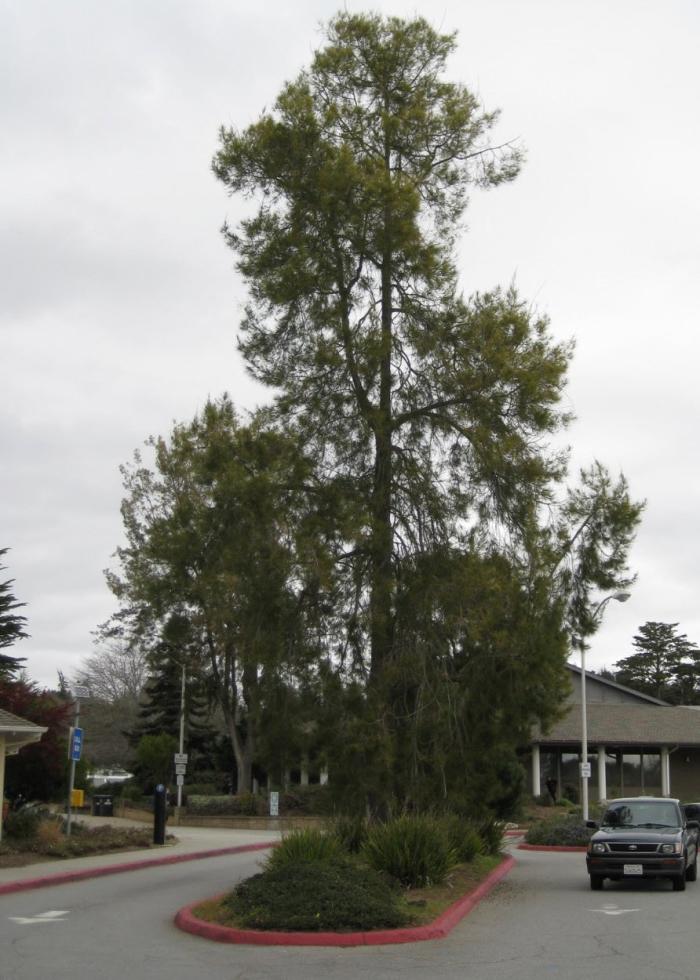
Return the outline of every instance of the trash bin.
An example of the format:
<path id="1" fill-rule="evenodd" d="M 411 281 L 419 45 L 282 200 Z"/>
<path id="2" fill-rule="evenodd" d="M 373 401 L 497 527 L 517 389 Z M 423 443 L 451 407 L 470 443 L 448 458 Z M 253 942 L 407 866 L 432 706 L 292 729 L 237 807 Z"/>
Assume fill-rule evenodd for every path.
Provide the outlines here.
<path id="1" fill-rule="evenodd" d="M 109 795 L 94 795 L 92 802 L 92 815 L 101 816 L 113 816 L 113 796 Z"/>

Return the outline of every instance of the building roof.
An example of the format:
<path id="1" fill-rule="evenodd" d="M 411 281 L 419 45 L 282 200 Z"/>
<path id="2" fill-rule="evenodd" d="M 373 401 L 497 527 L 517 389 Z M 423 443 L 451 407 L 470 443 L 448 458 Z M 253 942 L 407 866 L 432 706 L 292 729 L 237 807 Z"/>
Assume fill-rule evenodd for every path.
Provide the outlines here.
<path id="1" fill-rule="evenodd" d="M 657 705 L 668 706 L 668 702 L 657 698 L 621 684 L 600 675 L 587 670 L 586 675 L 587 681 L 596 683 L 631 696 L 640 701 Z M 575 674 L 582 675 L 582 668 L 570 662 L 566 666 Z"/>
<path id="2" fill-rule="evenodd" d="M 0 708 L 0 739 L 4 740 L 5 750 L 9 753 L 16 752 L 20 747 L 40 740 L 41 737 L 48 729 L 25 719 L 19 717 L 5 710 Z"/>
<path id="3" fill-rule="evenodd" d="M 622 704 L 590 703 L 587 707 L 587 729 L 589 745 L 593 748 L 597 745 L 612 748 L 630 746 L 700 746 L 700 712 L 687 707 L 665 706 L 653 707 L 648 704 L 626 703 Z M 581 747 L 582 723 L 581 704 L 569 705 L 566 715 L 552 726 L 548 734 L 535 731 L 532 741 L 544 747 Z"/>

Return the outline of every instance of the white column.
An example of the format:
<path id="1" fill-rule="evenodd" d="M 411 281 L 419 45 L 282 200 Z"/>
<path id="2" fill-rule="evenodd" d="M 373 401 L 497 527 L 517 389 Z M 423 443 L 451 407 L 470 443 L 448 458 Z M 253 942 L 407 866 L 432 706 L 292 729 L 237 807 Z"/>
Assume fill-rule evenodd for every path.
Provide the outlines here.
<path id="1" fill-rule="evenodd" d="M 598 797 L 599 801 L 604 801 L 607 797 L 606 768 L 606 750 L 604 746 L 597 746 L 598 758 L 598 767 L 597 771 L 598 775 Z"/>
<path id="2" fill-rule="evenodd" d="M 305 786 L 309 784 L 308 756 L 305 755 L 302 760 L 301 764 L 300 773 L 300 785 Z"/>
<path id="3" fill-rule="evenodd" d="M 537 797 L 541 795 L 541 776 L 540 753 L 540 746 L 537 744 L 533 744 L 532 749 L 532 793 L 533 797 Z"/>
<path id="4" fill-rule="evenodd" d="M 667 746 L 662 746 L 660 752 L 661 776 L 661 795 L 666 797 L 670 796 L 670 777 L 669 754 Z"/>
<path id="5" fill-rule="evenodd" d="M 329 777 L 328 769 L 325 767 L 320 770 L 320 775 L 319 779 L 320 785 L 327 785 Z"/>

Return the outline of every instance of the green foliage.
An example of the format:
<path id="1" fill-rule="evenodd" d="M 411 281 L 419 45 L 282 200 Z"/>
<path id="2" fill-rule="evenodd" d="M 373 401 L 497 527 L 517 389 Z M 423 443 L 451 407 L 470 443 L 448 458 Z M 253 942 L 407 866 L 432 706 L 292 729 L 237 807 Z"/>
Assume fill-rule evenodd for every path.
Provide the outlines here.
<path id="1" fill-rule="evenodd" d="M 503 818 L 517 809 L 522 782 L 511 757 L 536 720 L 545 725 L 555 718 L 565 687 L 563 670 L 572 631 L 579 643 L 594 631 L 592 590 L 628 584 L 627 554 L 641 508 L 630 500 L 624 478 L 614 483 L 600 465 L 586 471 L 560 507 L 567 457 L 547 444 L 569 421 L 560 403 L 572 347 L 554 342 L 547 324 L 512 288 L 463 298 L 457 275 L 454 245 L 471 186 L 491 187 L 516 177 L 522 154 L 510 144 L 496 151 L 490 134 L 497 117 L 445 72 L 456 38 L 436 32 L 425 20 L 342 13 L 331 21 L 308 70 L 285 86 L 271 111 L 241 132 L 223 128 L 213 170 L 230 191 L 256 199 L 258 211 L 225 234 L 251 291 L 239 345 L 253 375 L 277 391 L 269 417 L 300 439 L 316 464 L 314 478 L 325 491 L 330 520 L 322 526 L 334 563 L 323 567 L 328 605 L 321 615 L 330 650 L 339 651 L 341 686 L 321 671 L 320 726 L 325 733 L 332 779 L 343 809 L 370 807 L 382 817 L 404 804 L 421 810 L 454 796 Z"/>
<path id="2" fill-rule="evenodd" d="M 187 802 L 187 809 L 194 815 L 216 815 L 247 816 L 264 815 L 268 812 L 266 801 L 262 798 L 249 793 L 234 796 L 228 795 L 198 795 L 193 793 L 188 795 Z"/>
<path id="3" fill-rule="evenodd" d="M 265 864 L 266 868 L 272 870 L 291 864 L 312 863 L 341 863 L 347 858 L 347 854 L 336 837 L 322 830 L 314 829 L 303 829 L 293 831 L 284 835 L 279 845 L 270 852 Z"/>
<path id="4" fill-rule="evenodd" d="M 16 610 L 27 604 L 17 601 L 12 591 L 14 580 L 7 580 L 0 583 L 0 677 L 10 677 L 20 670 L 25 659 L 11 656 L 1 651 L 12 646 L 16 641 L 28 637 L 25 629 L 26 617 L 17 614 Z M 7 553 L 9 549 L 3 547 L 0 551 L 0 559 Z M 5 570 L 6 566 L 0 564 L 0 571 Z"/>
<path id="5" fill-rule="evenodd" d="M 456 814 L 445 814 L 439 818 L 444 828 L 450 846 L 457 856 L 457 860 L 461 863 L 467 863 L 473 861 L 475 857 L 486 849 L 479 831 L 478 827 Z"/>
<path id="6" fill-rule="evenodd" d="M 329 826 L 330 831 L 339 842 L 341 847 L 350 854 L 359 854 L 366 840 L 368 832 L 368 823 L 365 816 L 358 814 L 336 816 Z"/>
<path id="7" fill-rule="evenodd" d="M 121 573 L 108 575 L 108 583 L 123 607 L 112 623 L 113 629 L 127 632 L 132 641 L 146 644 L 164 679 L 175 663 L 187 663 L 189 677 L 198 678 L 211 703 L 220 709 L 234 758 L 239 792 L 251 791 L 253 766 L 259 744 L 271 752 L 287 742 L 294 749 L 302 719 L 265 710 L 294 666 L 302 670 L 309 653 L 301 635 L 301 615 L 318 591 L 294 547 L 304 536 L 308 516 L 306 482 L 309 465 L 298 441 L 273 430 L 261 413 L 247 425 L 241 424 L 227 395 L 216 402 L 209 402 L 191 423 L 176 425 L 169 437 L 149 440 L 155 459 L 150 469 L 136 453 L 133 465 L 122 469 L 126 494 L 122 507 L 127 544 L 117 550 Z M 264 746 L 266 719 L 276 717 L 275 744 Z M 160 721 L 172 723 L 173 705 Z M 290 763 L 277 752 L 274 762 Z M 320 573 L 316 561 L 312 578 Z"/>
<path id="8" fill-rule="evenodd" d="M 308 785 L 296 785 L 281 792 L 279 799 L 280 813 L 289 814 L 327 816 L 333 812 L 333 790 L 329 785 L 312 784 Z"/>
<path id="9" fill-rule="evenodd" d="M 700 650 L 697 645 L 689 641 L 686 635 L 678 635 L 678 623 L 647 622 L 640 627 L 633 640 L 634 654 L 617 662 L 614 678 L 617 682 L 657 698 L 680 704 L 696 704 L 700 699 L 700 688 L 697 681 L 700 676 Z"/>
<path id="10" fill-rule="evenodd" d="M 399 927 L 405 919 L 398 907 L 396 894 L 380 876 L 370 870 L 349 865 L 301 863 L 290 864 L 252 877 L 240 883 L 224 902 L 246 927 L 265 930 L 344 931 Z"/>
<path id="11" fill-rule="evenodd" d="M 458 856 L 451 844 L 445 827 L 438 819 L 428 816 L 402 816 L 386 823 L 373 825 L 370 829 L 361 852 L 362 857 L 374 869 L 389 875 L 408 887 L 417 887 L 439 883 L 458 862 Z"/>
<path id="12" fill-rule="evenodd" d="M 476 826 L 483 845 L 483 850 L 485 854 L 492 855 L 497 855 L 502 851 L 503 845 L 503 836 L 504 828 L 502 823 L 494 819 L 488 819 L 481 822 Z"/>
<path id="13" fill-rule="evenodd" d="M 583 824 L 580 815 L 558 816 L 533 824 L 528 830 L 526 837 L 526 842 L 531 844 L 569 846 L 586 846 L 594 831 L 588 828 Z"/>
<path id="14" fill-rule="evenodd" d="M 39 807 L 25 807 L 16 811 L 11 810 L 7 815 L 4 824 L 4 834 L 11 840 L 26 841 L 34 838 L 40 823 L 46 818 L 46 811 Z"/>
<path id="15" fill-rule="evenodd" d="M 142 737 L 136 749 L 136 757 L 139 770 L 151 790 L 158 783 L 167 784 L 172 777 L 175 753 L 178 749 L 178 742 L 174 737 L 165 733 L 158 735 L 147 735 Z"/>

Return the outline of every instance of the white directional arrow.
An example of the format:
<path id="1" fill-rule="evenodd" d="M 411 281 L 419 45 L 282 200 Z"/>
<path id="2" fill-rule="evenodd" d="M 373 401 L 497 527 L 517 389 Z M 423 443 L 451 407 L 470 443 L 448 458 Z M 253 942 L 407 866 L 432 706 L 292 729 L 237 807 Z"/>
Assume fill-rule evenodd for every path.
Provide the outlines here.
<path id="1" fill-rule="evenodd" d="M 621 915 L 638 911 L 640 909 L 622 909 L 616 905 L 610 904 L 598 909 L 588 909 L 592 912 L 597 912 L 608 915 Z"/>
<path id="2" fill-rule="evenodd" d="M 60 922 L 65 921 L 63 917 L 68 915 L 70 911 L 63 911 L 53 910 L 38 914 L 32 917 L 9 917 L 10 921 L 20 924 L 31 924 L 55 922 Z"/>

